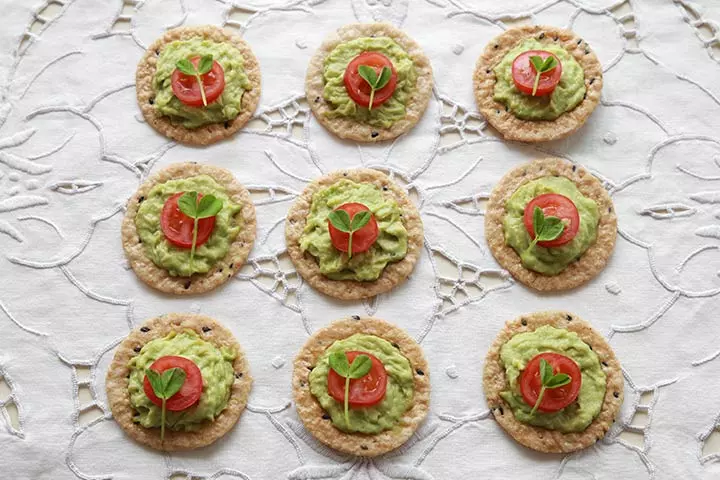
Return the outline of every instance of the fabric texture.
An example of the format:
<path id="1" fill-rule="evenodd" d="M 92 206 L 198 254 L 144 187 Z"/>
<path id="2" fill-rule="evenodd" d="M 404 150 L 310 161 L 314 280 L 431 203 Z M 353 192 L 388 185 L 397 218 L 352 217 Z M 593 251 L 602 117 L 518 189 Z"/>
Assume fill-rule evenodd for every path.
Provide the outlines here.
<path id="1" fill-rule="evenodd" d="M 720 456 L 704 446 L 720 419 L 720 322 L 716 321 L 720 302 L 720 39 L 720 5 L 715 0 L 515 0 L 123 0 L 0 0 L 4 21 L 0 33 L 0 280 L 0 477 L 18 479 L 335 479 L 352 480 L 487 478 L 539 479 L 720 479 Z M 103 381 L 115 348 L 133 326 L 167 312 L 200 312 L 226 325 L 244 348 L 255 381 L 245 413 L 228 435 L 209 448 L 166 456 L 142 447 L 123 434 L 109 412 Z M 483 358 L 504 322 L 527 312 L 562 309 L 574 312 L 605 335 L 625 370 L 625 399 L 618 421 L 596 446 L 569 456 L 537 454 L 516 444 L 493 420 L 482 394 Z M 429 363 L 432 382 L 431 414 L 403 448 L 372 461 L 345 457 L 318 444 L 301 425 L 291 401 L 291 362 L 311 333 L 335 320 L 352 315 L 371 315 L 398 324 L 421 344 Z M 413 198 L 424 222 L 425 248 L 409 280 L 390 292 L 366 301 L 338 302 L 301 283 L 286 254 L 283 227 L 288 208 L 310 180 L 336 169 L 374 166 L 391 175 Z M 228 168 L 252 193 L 258 220 L 257 239 L 248 264 L 227 284 L 207 295 L 177 298 L 151 291 L 130 271 L 119 240 L 124 204 L 149 174 L 180 160 Z M 607 268 L 584 287 L 560 294 L 538 294 L 513 281 L 494 261 L 484 239 L 483 216 L 488 194 L 504 173 L 518 164 L 550 155 L 565 157 L 585 167 L 603 181 L 617 209 L 619 237 Z M 602 100 L 584 127 L 567 139 L 536 145 L 503 142 L 477 112 L 472 89 L 473 68 L 486 43 L 506 28 L 523 22 L 571 28 L 593 47 L 605 70 Z M 329 32 L 356 21 L 387 21 L 401 28 L 421 45 L 433 65 L 435 86 L 428 110 L 413 131 L 389 143 L 362 145 L 333 138 L 311 115 L 304 99 L 304 75 L 311 57 Z M 234 138 L 202 149 L 173 143 L 144 123 L 135 97 L 135 68 L 146 47 L 171 26 L 212 24 L 236 30 L 251 46 L 262 68 L 262 97 L 254 119 Z M 19 424 L 10 421 L 11 410 L 19 411 Z M 642 441 L 630 443 L 630 431 Z"/>

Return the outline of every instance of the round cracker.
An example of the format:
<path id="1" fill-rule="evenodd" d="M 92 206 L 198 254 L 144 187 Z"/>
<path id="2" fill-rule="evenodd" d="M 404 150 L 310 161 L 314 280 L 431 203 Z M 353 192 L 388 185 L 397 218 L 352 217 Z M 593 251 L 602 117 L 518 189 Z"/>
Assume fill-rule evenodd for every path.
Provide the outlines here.
<path id="1" fill-rule="evenodd" d="M 509 29 L 488 43 L 482 56 L 478 59 L 473 77 L 473 82 L 476 101 L 480 111 L 491 125 L 501 133 L 506 140 L 529 142 L 541 142 L 554 140 L 571 135 L 582 126 L 599 102 L 603 83 L 602 67 L 596 56 L 587 43 L 571 31 L 550 26 L 532 26 L 528 25 Z M 532 37 L 545 44 L 564 47 L 583 68 L 585 77 L 586 97 L 572 110 L 564 113 L 554 120 L 523 120 L 518 118 L 503 105 L 493 99 L 496 80 L 494 69 L 507 53 L 523 40 Z"/>
<path id="2" fill-rule="evenodd" d="M 296 270 L 312 287 L 325 294 L 343 300 L 354 300 L 368 298 L 388 291 L 406 280 L 411 273 L 421 253 L 423 242 L 423 227 L 419 212 L 403 190 L 380 171 L 369 169 L 338 170 L 319 178 L 308 185 L 293 205 L 288 213 L 285 230 L 287 250 Z M 408 247 L 406 256 L 400 261 L 387 264 L 379 278 L 375 281 L 333 280 L 322 274 L 316 258 L 309 253 L 303 253 L 300 247 L 300 242 L 311 207 L 313 195 L 317 192 L 332 185 L 343 178 L 360 183 L 368 183 L 374 185 L 396 201 L 402 213 L 403 224 L 408 232 Z"/>
<path id="3" fill-rule="evenodd" d="M 249 193 L 235 178 L 230 171 L 218 167 L 188 163 L 175 163 L 158 172 L 147 180 L 128 201 L 126 212 L 122 225 L 122 244 L 130 264 L 138 277 L 148 285 L 163 292 L 179 295 L 188 295 L 206 292 L 219 286 L 236 274 L 245 262 L 253 246 L 256 229 L 255 209 Z M 225 189 L 232 200 L 243 207 L 234 218 L 243 225 L 225 257 L 217 262 L 208 272 L 203 274 L 197 273 L 189 277 L 171 276 L 166 269 L 159 267 L 146 255 L 145 246 L 141 243 L 135 223 L 135 218 L 140 204 L 154 186 L 174 179 L 185 178 L 204 174 L 210 176 Z"/>
<path id="4" fill-rule="evenodd" d="M 398 448 L 410 438 L 429 412 L 430 392 L 429 368 L 420 346 L 404 331 L 398 327 L 383 320 L 371 317 L 355 317 L 336 321 L 313 334 L 298 354 L 294 362 L 293 379 L 293 394 L 298 414 L 306 428 L 321 442 L 343 453 L 366 457 L 374 457 Z M 357 333 L 377 336 L 395 344 L 403 355 L 408 359 L 414 372 L 414 394 L 411 407 L 404 413 L 394 428 L 377 434 L 347 433 L 335 428 L 330 419 L 324 417 L 325 411 L 310 391 L 309 384 L 309 375 L 320 357 L 335 341 L 345 339 Z"/>
<path id="5" fill-rule="evenodd" d="M 560 311 L 529 313 L 507 323 L 498 335 L 487 354 L 484 370 L 483 385 L 488 405 L 497 421 L 507 433 L 524 446 L 543 452 L 552 453 L 568 453 L 585 448 L 602 439 L 614 421 L 623 402 L 623 376 L 620 364 L 606 340 L 586 322 L 571 313 Z M 504 366 L 500 356 L 501 347 L 516 334 L 533 331 L 545 325 L 566 329 L 577 334 L 598 356 L 606 377 L 606 392 L 600 413 L 582 433 L 565 433 L 525 424 L 516 419 L 510 407 L 499 394 L 509 389 Z"/>
<path id="6" fill-rule="evenodd" d="M 232 136 L 248 122 L 257 108 L 261 93 L 261 77 L 259 64 L 250 47 L 243 39 L 231 32 L 212 25 L 204 26 L 180 27 L 169 30 L 161 37 L 151 44 L 139 63 L 136 72 L 136 92 L 138 104 L 147 123 L 164 135 L 179 142 L 190 145 L 208 145 Z M 190 129 L 178 124 L 173 124 L 168 116 L 160 114 L 151 102 L 155 96 L 152 82 L 156 72 L 157 59 L 164 47 L 171 42 L 179 40 L 188 40 L 195 37 L 200 37 L 220 43 L 229 43 L 241 52 L 244 62 L 244 69 L 252 86 L 251 90 L 245 92 L 242 101 L 240 114 L 232 120 L 222 123 L 208 124 L 195 129 Z"/>
<path id="7" fill-rule="evenodd" d="M 322 125 L 340 138 L 371 143 L 393 139 L 407 132 L 417 124 L 427 107 L 432 93 L 433 79 L 430 61 L 417 43 L 402 31 L 387 23 L 379 23 L 365 24 L 357 23 L 347 25 L 339 29 L 325 40 L 312 58 L 307 71 L 305 85 L 307 100 L 315 116 Z M 392 39 L 405 50 L 414 63 L 418 75 L 414 90 L 406 105 L 406 116 L 388 128 L 375 127 L 346 117 L 327 118 L 326 114 L 331 110 L 331 105 L 327 103 L 323 96 L 324 86 L 324 60 L 339 44 L 361 37 L 388 37 Z"/>
<path id="8" fill-rule="evenodd" d="M 172 313 L 151 319 L 132 331 L 118 346 L 106 377 L 106 389 L 111 411 L 116 421 L 129 436 L 140 443 L 149 447 L 165 451 L 189 450 L 209 445 L 227 433 L 237 422 L 247 403 L 253 380 L 250 374 L 248 363 L 240 346 L 231 332 L 212 318 L 198 314 Z M 189 432 L 166 429 L 165 438 L 161 443 L 159 428 L 145 428 L 132 420 L 136 412 L 130 402 L 128 391 L 129 361 L 139 353 L 141 348 L 151 340 L 164 337 L 173 331 L 180 332 L 189 329 L 193 330 L 203 339 L 220 348 L 224 347 L 234 350 L 236 355 L 233 365 L 235 376 L 227 406 L 212 422 L 204 422 L 198 430 Z"/>
<path id="9" fill-rule="evenodd" d="M 530 287 L 542 291 L 560 291 L 574 288 L 585 283 L 597 275 L 605 266 L 614 248 L 617 231 L 617 219 L 611 199 L 599 180 L 580 166 L 560 158 L 549 157 L 520 165 L 506 174 L 494 188 L 489 200 L 485 215 L 485 234 L 490 250 L 499 264 L 521 282 Z M 573 181 L 584 196 L 593 200 L 597 203 L 600 215 L 596 241 L 578 259 L 557 275 L 549 276 L 529 270 L 522 265 L 520 257 L 513 248 L 505 243 L 503 219 L 506 214 L 505 204 L 517 189 L 528 182 L 546 176 L 563 176 Z"/>

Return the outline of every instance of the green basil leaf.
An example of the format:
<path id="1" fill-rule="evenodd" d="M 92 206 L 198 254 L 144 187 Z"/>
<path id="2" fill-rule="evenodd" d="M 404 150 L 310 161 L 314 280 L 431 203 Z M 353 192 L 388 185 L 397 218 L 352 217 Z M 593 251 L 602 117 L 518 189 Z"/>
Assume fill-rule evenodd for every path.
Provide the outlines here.
<path id="1" fill-rule="evenodd" d="M 544 224 L 545 217 L 543 212 L 540 208 L 536 206 L 533 212 L 533 227 L 536 238 L 541 234 Z"/>
<path id="2" fill-rule="evenodd" d="M 358 72 L 361 77 L 366 80 L 366 81 L 371 87 L 375 88 L 378 80 L 377 75 L 375 69 L 369 66 L 363 65 L 358 66 Z"/>
<path id="3" fill-rule="evenodd" d="M 197 210 L 197 218 L 201 218 L 200 219 L 214 216 L 219 213 L 223 206 L 223 202 L 219 199 L 212 195 L 205 195 L 200 201 Z"/>
<path id="4" fill-rule="evenodd" d="M 534 55 L 530 57 L 530 61 L 533 66 L 534 67 L 536 72 L 542 72 L 542 67 L 544 62 L 541 56 Z"/>
<path id="5" fill-rule="evenodd" d="M 346 356 L 345 352 L 340 351 L 336 351 L 330 355 L 328 359 L 330 367 L 339 375 L 342 377 L 347 378 L 350 370 L 350 366 Z"/>
<path id="6" fill-rule="evenodd" d="M 368 374 L 372 366 L 372 361 L 369 356 L 360 354 L 355 358 L 349 368 L 349 378 L 353 379 L 357 379 L 362 377 Z"/>
<path id="7" fill-rule="evenodd" d="M 559 237 L 562 233 L 566 225 L 557 217 L 550 216 L 545 218 L 544 224 L 542 230 L 538 236 L 538 241 L 550 241 L 555 239 Z"/>
<path id="8" fill-rule="evenodd" d="M 346 232 L 347 233 L 351 232 L 351 220 L 349 214 L 343 210 L 334 210 L 328 214 L 328 218 L 334 227 L 342 232 Z"/>
<path id="9" fill-rule="evenodd" d="M 382 89 L 387 85 L 390 80 L 392 74 L 392 70 L 388 67 L 384 66 L 381 72 L 378 80 L 376 85 L 376 89 Z"/>
<path id="10" fill-rule="evenodd" d="M 210 54 L 202 56 L 198 64 L 198 72 L 201 76 L 207 73 L 212 69 L 213 63 L 213 56 Z"/>
<path id="11" fill-rule="evenodd" d="M 197 214 L 197 192 L 193 191 L 185 192 L 178 200 L 178 204 L 179 208 L 183 213 L 191 218 L 196 218 Z"/>
<path id="12" fill-rule="evenodd" d="M 541 72 L 546 72 L 551 70 L 555 68 L 557 64 L 555 57 L 551 55 L 551 56 L 546 57 L 543 63 Z"/>
<path id="13" fill-rule="evenodd" d="M 196 70 L 193 64 L 187 59 L 180 59 L 176 64 L 176 68 L 186 75 L 196 75 Z"/>
<path id="14" fill-rule="evenodd" d="M 370 220 L 372 216 L 371 211 L 361 211 L 354 215 L 350 224 L 350 228 L 352 232 L 354 232 L 360 229 L 366 225 Z"/>
<path id="15" fill-rule="evenodd" d="M 550 388 L 551 389 L 560 387 L 569 384 L 572 380 L 570 376 L 564 373 L 560 373 L 555 375 L 545 384 L 546 388 Z"/>
<path id="16" fill-rule="evenodd" d="M 155 371 L 151 369 L 147 369 L 145 373 L 150 383 L 154 393 L 160 399 L 164 393 L 164 387 L 161 375 Z"/>
<path id="17" fill-rule="evenodd" d="M 540 378 L 543 385 L 547 385 L 547 382 L 550 381 L 553 376 L 553 370 L 549 363 L 545 359 L 541 359 L 539 367 Z"/>
<path id="18" fill-rule="evenodd" d="M 186 374 L 184 370 L 180 368 L 172 368 L 163 372 L 162 379 L 164 386 L 164 396 L 159 398 L 169 399 L 179 391 L 186 379 Z"/>

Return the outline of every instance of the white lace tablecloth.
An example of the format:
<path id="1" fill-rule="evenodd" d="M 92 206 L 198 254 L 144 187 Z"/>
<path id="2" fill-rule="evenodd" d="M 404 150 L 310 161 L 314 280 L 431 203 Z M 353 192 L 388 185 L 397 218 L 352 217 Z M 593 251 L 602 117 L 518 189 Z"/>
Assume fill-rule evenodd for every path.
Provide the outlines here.
<path id="1" fill-rule="evenodd" d="M 513 0 L 205 0 L 0 0 L 0 297 L 0 477 L 11 479 L 340 479 L 344 480 L 429 479 L 720 479 L 720 456 L 705 447 L 720 418 L 720 205 L 720 3 L 715 0 Z M 246 350 L 255 381 L 248 407 L 236 428 L 212 447 L 169 456 L 143 448 L 124 435 L 109 412 L 103 380 L 115 347 L 132 327 L 153 316 L 171 311 L 203 312 L 230 327 Z M 537 454 L 514 443 L 493 420 L 484 401 L 481 379 L 484 355 L 505 320 L 540 309 L 567 309 L 592 322 L 610 341 L 624 367 L 627 391 L 620 417 L 605 438 L 584 452 L 566 456 Z M 343 457 L 317 444 L 301 426 L 291 401 L 291 361 L 311 332 L 335 319 L 354 314 L 370 314 L 399 324 L 421 343 L 430 362 L 433 388 L 431 414 L 416 435 L 400 450 L 372 461 Z M 285 255 L 283 218 L 294 198 L 312 178 L 337 168 L 372 166 L 393 174 L 418 203 L 426 229 L 425 250 L 409 282 L 391 292 L 365 302 L 334 302 L 301 282 Z M 253 192 L 260 227 L 250 263 L 233 281 L 209 295 L 178 299 L 145 287 L 128 268 L 119 239 L 124 203 L 148 174 L 170 163 L 190 160 L 227 167 Z M 510 280 L 491 257 L 484 240 L 483 209 L 492 186 L 512 166 L 548 154 L 566 157 L 587 167 L 605 182 L 617 207 L 620 234 L 610 265 L 587 286 L 564 294 L 540 295 Z M 536 146 L 502 142 L 475 111 L 471 77 L 476 59 L 492 36 L 520 21 L 571 27 L 594 48 L 605 68 L 604 98 L 583 129 L 568 139 Z M 310 57 L 326 35 L 347 22 L 392 21 L 416 39 L 432 59 L 436 88 L 425 116 L 415 129 L 392 143 L 370 146 L 338 141 L 313 119 L 304 100 L 304 74 Z M 262 104 L 249 127 L 231 140 L 205 148 L 189 148 L 170 142 L 144 123 L 135 99 L 134 70 L 145 46 L 171 26 L 209 23 L 236 29 L 249 42 L 263 67 Z"/>

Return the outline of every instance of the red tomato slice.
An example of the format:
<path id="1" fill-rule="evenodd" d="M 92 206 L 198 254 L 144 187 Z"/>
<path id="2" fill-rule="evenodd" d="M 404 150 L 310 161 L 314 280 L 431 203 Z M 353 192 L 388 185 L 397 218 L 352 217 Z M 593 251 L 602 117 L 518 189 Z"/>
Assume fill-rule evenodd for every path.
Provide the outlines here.
<path id="1" fill-rule="evenodd" d="M 378 77 L 385 66 L 389 67 L 392 71 L 390 79 L 386 86 L 376 91 L 373 100 L 373 108 L 380 106 L 392 96 L 396 88 L 397 80 L 397 74 L 391 61 L 384 55 L 378 52 L 363 52 L 352 60 L 347 67 L 344 76 L 344 83 L 349 96 L 355 103 L 365 108 L 369 107 L 371 89 L 369 85 L 359 74 L 359 66 L 364 65 L 374 68 Z"/>
<path id="2" fill-rule="evenodd" d="M 202 393 L 203 385 L 203 380 L 201 372 L 197 365 L 192 361 L 184 357 L 176 356 L 165 356 L 158 359 L 151 365 L 150 369 L 160 373 L 172 368 L 180 368 L 186 372 L 186 380 L 178 392 L 166 401 L 166 409 L 170 411 L 182 411 L 192 406 L 198 402 Z M 143 386 L 145 394 L 155 405 L 162 406 L 162 400 L 155 395 L 149 380 L 145 375 Z"/>
<path id="3" fill-rule="evenodd" d="M 178 206 L 178 199 L 186 192 L 179 192 L 168 198 L 163 207 L 161 215 L 161 228 L 167 240 L 174 245 L 183 248 L 191 248 L 193 234 L 194 220 L 183 213 Z M 206 242 L 212 233 L 215 225 L 216 218 L 214 216 L 201 219 L 198 222 L 198 230 L 196 242 L 196 247 L 198 247 Z M 198 201 L 202 198 L 202 194 L 198 193 Z"/>
<path id="4" fill-rule="evenodd" d="M 568 357 L 557 353 L 547 352 L 535 356 L 521 373 L 520 383 L 521 393 L 526 404 L 533 407 L 537 401 L 541 386 L 541 382 L 539 370 L 540 360 L 545 359 L 553 369 L 553 374 L 564 373 L 571 377 L 571 382 L 564 386 L 551 389 L 546 389 L 538 409 L 546 413 L 559 411 L 575 401 L 579 393 L 582 383 L 580 368 L 575 361 Z"/>
<path id="5" fill-rule="evenodd" d="M 512 75 L 514 83 L 518 90 L 525 94 L 532 95 L 533 88 L 537 71 L 530 61 L 530 56 L 540 56 L 543 60 L 550 56 L 554 56 L 557 62 L 556 67 L 551 70 L 541 74 L 536 92 L 536 96 L 541 96 L 551 94 L 559 82 L 562 74 L 562 65 L 557 57 L 553 54 L 549 52 L 540 50 L 532 50 L 519 54 L 512 63 Z"/>
<path id="6" fill-rule="evenodd" d="M 204 107 L 200 87 L 195 76 L 187 75 L 176 69 L 173 73 L 171 79 L 171 84 L 174 95 L 185 105 L 193 107 Z M 224 71 L 222 67 L 217 61 L 213 61 L 212 69 L 207 73 L 201 76 L 208 105 L 212 103 L 219 98 L 225 87 L 225 82 Z M 197 56 L 190 59 L 194 66 L 197 68 L 201 56 Z"/>
<path id="7" fill-rule="evenodd" d="M 351 379 L 349 387 L 349 406 L 354 408 L 371 406 L 380 402 L 385 396 L 387 385 L 387 374 L 384 366 L 381 361 L 371 354 L 366 352 L 356 351 L 347 351 L 346 356 L 350 364 L 360 354 L 366 355 L 371 358 L 372 364 L 371 369 L 368 374 L 361 378 L 357 379 Z M 346 379 L 337 374 L 334 370 L 330 369 L 328 376 L 328 392 L 336 401 L 344 403 L 345 383 Z"/>
<path id="8" fill-rule="evenodd" d="M 363 227 L 359 230 L 353 233 L 352 252 L 354 254 L 367 251 L 377 239 L 379 234 L 378 226 L 374 215 L 371 215 L 370 221 Z M 341 231 L 335 228 L 328 219 L 328 226 L 331 239 L 333 246 L 338 250 L 342 252 L 348 252 L 349 233 Z M 369 211 L 368 207 L 359 203 L 346 203 L 336 208 L 335 210 L 341 209 L 345 211 L 349 214 L 351 219 L 359 212 L 364 211 Z"/>
<path id="9" fill-rule="evenodd" d="M 565 224 L 565 228 L 559 237 L 554 240 L 548 241 L 540 241 L 536 244 L 547 249 L 564 245 L 571 241 L 576 235 L 579 229 L 580 221 L 578 210 L 572 200 L 560 194 L 548 193 L 536 197 L 527 204 L 524 211 L 523 222 L 531 238 L 535 239 L 535 233 L 533 225 L 533 215 L 535 207 L 541 208 L 545 216 L 554 216 L 560 218 Z"/>

